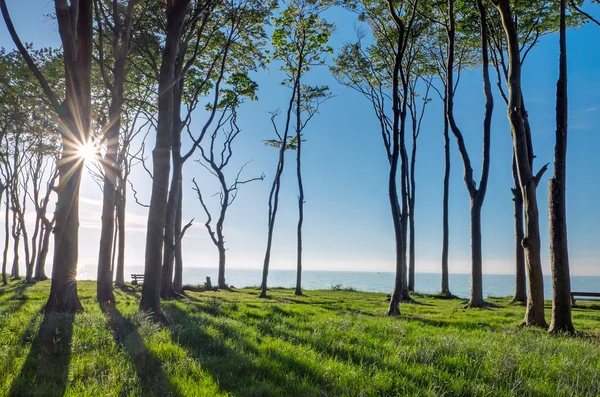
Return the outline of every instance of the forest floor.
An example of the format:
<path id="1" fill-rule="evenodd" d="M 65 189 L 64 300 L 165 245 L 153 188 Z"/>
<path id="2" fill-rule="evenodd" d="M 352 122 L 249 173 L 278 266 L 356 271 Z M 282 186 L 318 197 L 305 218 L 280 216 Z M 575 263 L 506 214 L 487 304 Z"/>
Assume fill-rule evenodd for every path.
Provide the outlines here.
<path id="1" fill-rule="evenodd" d="M 492 309 L 464 309 L 461 299 L 441 299 L 431 296 L 413 295 L 417 303 L 401 305 L 402 316 L 394 318 L 384 317 L 387 306 L 385 294 L 344 291 L 306 291 L 306 296 L 294 297 L 293 290 L 271 289 L 269 299 L 258 299 L 258 289 L 242 289 L 231 292 L 190 293 L 190 299 L 164 302 L 163 307 L 168 322 L 160 324 L 137 312 L 141 288 L 116 291 L 117 309 L 102 310 L 95 301 L 95 281 L 78 282 L 79 292 L 86 313 L 44 315 L 41 310 L 51 286 L 48 281 L 30 286 L 18 281 L 0 289 L 0 395 L 25 396 L 418 396 L 600 396 L 600 305 L 583 304 L 573 310 L 574 323 L 579 332 L 577 337 L 551 336 L 538 329 L 519 328 L 525 307 L 511 304 L 509 298 L 490 299 Z M 551 315 L 548 302 L 545 315 Z"/>

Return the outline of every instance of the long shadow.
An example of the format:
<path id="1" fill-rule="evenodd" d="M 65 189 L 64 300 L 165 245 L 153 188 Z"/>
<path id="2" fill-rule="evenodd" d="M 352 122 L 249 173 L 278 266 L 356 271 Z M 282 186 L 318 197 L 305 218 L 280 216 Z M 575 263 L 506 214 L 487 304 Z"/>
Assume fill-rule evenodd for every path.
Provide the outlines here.
<path id="1" fill-rule="evenodd" d="M 53 397 L 63 396 L 67 386 L 71 349 L 72 334 L 75 315 L 71 313 L 45 313 L 42 323 L 33 341 L 29 352 L 19 374 L 11 384 L 8 396 L 27 396 L 40 395 Z"/>
<path id="2" fill-rule="evenodd" d="M 496 331 L 500 328 L 486 323 L 471 322 L 467 321 L 448 321 L 432 319 L 411 315 L 406 315 L 406 318 L 412 321 L 420 322 L 425 325 L 440 328 L 448 327 L 449 328 L 457 328 L 457 329 L 470 331 L 477 330 L 481 330 Z"/>
<path id="3" fill-rule="evenodd" d="M 134 323 L 128 318 L 123 316 L 115 306 L 107 306 L 101 305 L 102 310 L 108 318 L 110 327 L 115 341 L 121 350 L 125 351 L 135 368 L 136 374 L 140 381 L 143 396 L 182 396 L 177 388 L 170 380 L 162 368 L 161 362 L 146 346 Z"/>
<path id="4" fill-rule="evenodd" d="M 195 358 L 202 360 L 202 368 L 217 380 L 221 389 L 235 396 L 246 395 L 276 396 L 280 395 L 295 396 L 330 395 L 343 395 L 344 391 L 331 384 L 320 374 L 297 358 L 272 349 L 265 353 L 257 347 L 262 340 L 251 341 L 252 336 L 244 334 L 226 322 L 210 317 L 196 318 L 175 305 L 166 305 L 163 310 L 178 325 L 171 328 L 171 337 L 174 343 L 178 344 Z M 219 330 L 217 335 L 206 330 L 207 326 Z"/>

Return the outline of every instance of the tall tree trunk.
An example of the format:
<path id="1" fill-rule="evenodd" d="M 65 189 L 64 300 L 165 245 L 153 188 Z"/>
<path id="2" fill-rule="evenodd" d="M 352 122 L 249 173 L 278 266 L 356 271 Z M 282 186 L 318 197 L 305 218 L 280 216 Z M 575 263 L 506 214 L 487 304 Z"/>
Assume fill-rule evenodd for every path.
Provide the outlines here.
<path id="1" fill-rule="evenodd" d="M 284 154 L 286 146 L 287 137 L 283 141 L 280 151 L 277 170 L 270 193 L 269 204 L 268 230 L 267 239 L 267 245 L 263 265 L 263 269 L 261 285 L 261 292 L 259 297 L 263 298 L 267 298 L 267 286 L 268 274 L 270 263 L 271 252 L 275 218 L 277 214 L 280 186 L 281 176 L 283 172 L 284 164 Z"/>
<path id="2" fill-rule="evenodd" d="M 44 220 L 44 225 L 42 233 L 41 241 L 36 263 L 35 278 L 36 280 L 41 281 L 48 279 L 45 272 L 45 267 L 47 255 L 49 250 L 50 238 L 53 232 L 52 228 L 52 224 L 50 221 Z"/>
<path id="3" fill-rule="evenodd" d="M 23 239 L 23 246 L 25 255 L 26 277 L 26 282 L 33 282 L 33 266 L 31 266 L 31 259 L 30 252 L 29 239 L 25 221 L 24 216 L 24 205 L 18 214 L 19 222 L 21 225 L 20 229 Z"/>
<path id="4" fill-rule="evenodd" d="M 177 215 L 177 210 L 180 203 L 179 196 L 181 190 L 183 161 L 181 154 L 181 130 L 182 126 L 181 115 L 181 105 L 183 98 L 183 71 L 184 56 L 187 46 L 182 43 L 175 61 L 173 91 L 173 108 L 171 153 L 173 168 L 167 203 L 165 223 L 165 235 L 164 233 L 165 244 L 161 284 L 161 297 L 165 299 L 171 299 L 175 297 L 176 293 L 173 286 L 173 276 L 176 242 L 175 219 Z"/>
<path id="5" fill-rule="evenodd" d="M 536 188 L 547 166 L 544 166 L 535 176 L 531 167 L 531 137 L 526 128 L 523 115 L 523 106 L 521 84 L 521 69 L 520 48 L 515 24 L 513 19 L 509 0 L 497 0 L 496 6 L 500 13 L 508 45 L 509 65 L 508 88 L 509 94 L 508 113 L 521 190 L 524 202 L 525 222 L 525 236 L 522 242 L 525 251 L 529 283 L 529 291 L 527 308 L 523 324 L 527 325 L 545 327 L 543 277 L 541 263 L 541 245 L 539 229 L 539 217 Z"/>
<path id="6" fill-rule="evenodd" d="M 414 292 L 415 288 L 415 211 L 416 189 L 416 180 L 415 176 L 416 162 L 417 144 L 415 135 L 413 133 L 413 139 L 410 164 L 410 185 L 409 208 L 409 233 L 410 237 L 409 244 L 409 255 L 408 278 L 408 292 Z M 415 124 L 417 120 L 413 120 L 413 124 Z"/>
<path id="7" fill-rule="evenodd" d="M 181 158 L 175 152 L 175 145 L 173 145 L 173 176 L 171 182 L 167 206 L 165 224 L 165 244 L 162 273 L 161 288 L 161 297 L 164 299 L 173 299 L 176 295 L 173 285 L 173 276 L 176 244 L 175 225 L 175 219 L 177 215 L 177 211 L 179 204 L 179 195 L 182 179 L 182 165 Z"/>
<path id="8" fill-rule="evenodd" d="M 513 177 L 515 185 L 511 190 L 513 195 L 514 209 L 515 241 L 515 260 L 516 268 L 515 291 L 513 302 L 520 302 L 525 304 L 527 300 L 527 284 L 525 258 L 524 250 L 522 243 L 524 237 L 523 222 L 523 200 L 520 187 L 519 185 L 518 174 L 516 167 L 516 160 L 513 154 Z"/>
<path id="9" fill-rule="evenodd" d="M 8 285 L 7 271 L 8 253 L 10 241 L 10 211 L 9 196 L 7 193 L 6 197 L 5 218 L 4 222 L 5 230 L 5 237 L 3 253 L 2 271 L 2 275 L 3 285 Z"/>
<path id="10" fill-rule="evenodd" d="M 35 266 L 36 264 L 39 245 L 41 227 L 42 223 L 39 214 L 36 214 L 36 219 L 34 227 L 34 231 L 31 240 L 31 252 L 30 261 L 28 265 L 31 269 L 32 273 L 31 279 L 30 281 L 36 280 L 35 273 Z"/>
<path id="11" fill-rule="evenodd" d="M 446 86 L 446 107 L 448 123 L 455 137 L 464 167 L 464 181 L 471 199 L 471 244 L 472 282 L 469 307 L 482 307 L 486 304 L 483 299 L 482 270 L 481 211 L 487 188 L 490 164 L 491 124 L 493 112 L 493 98 L 489 73 L 489 63 L 486 10 L 482 0 L 476 1 L 481 29 L 481 49 L 483 84 L 485 99 L 485 109 L 483 130 L 483 152 L 480 185 L 477 189 L 473 176 L 473 171 L 470 159 L 463 136 L 454 119 L 454 75 L 455 27 L 454 0 L 448 0 L 448 18 L 449 22 L 447 30 L 448 40 L 448 56 L 446 68 L 447 77 Z"/>
<path id="12" fill-rule="evenodd" d="M 79 202 L 79 194 L 80 182 L 83 169 L 83 163 L 80 159 L 72 160 L 73 155 L 68 152 L 59 160 L 58 168 L 59 172 L 59 188 L 56 210 L 55 242 L 52 275 L 52 281 L 50 295 L 45 308 L 46 311 L 68 312 L 84 311 L 77 294 L 77 284 L 76 280 L 77 272 L 78 250 Z"/>
<path id="13" fill-rule="evenodd" d="M 160 298 L 162 265 L 164 241 L 165 221 L 167 207 L 173 120 L 173 85 L 175 81 L 175 66 L 184 20 L 190 0 L 172 0 L 167 3 L 167 25 L 165 43 L 159 75 L 159 85 L 158 118 L 155 147 L 153 151 L 153 174 L 152 189 L 148 219 L 146 241 L 144 282 L 142 288 L 142 296 L 140 302 L 140 310 L 152 312 L 161 317 Z"/>
<path id="14" fill-rule="evenodd" d="M 297 235 L 297 269 L 295 295 L 300 297 L 302 294 L 302 286 L 301 282 L 302 274 L 302 229 L 304 217 L 304 191 L 301 167 L 302 139 L 301 114 L 301 87 L 299 84 L 297 88 L 296 107 L 296 139 L 297 143 L 296 158 L 297 177 L 298 185 L 298 212 Z"/>
<path id="15" fill-rule="evenodd" d="M 559 78 L 557 84 L 556 117 L 556 139 L 554 155 L 554 172 L 553 177 L 549 182 L 549 211 L 550 247 L 553 291 L 552 300 L 552 315 L 549 332 L 574 332 L 571 314 L 570 277 L 567 236 L 566 209 L 566 165 L 568 122 L 568 96 L 567 63 L 566 22 L 566 0 L 561 0 L 560 7 L 560 43 Z"/>
<path id="16" fill-rule="evenodd" d="M 270 263 L 273 234 L 276 216 L 278 209 L 279 195 L 281 183 L 281 177 L 284 169 L 285 161 L 285 152 L 287 148 L 290 124 L 296 90 L 297 90 L 301 83 L 301 76 L 299 72 L 294 79 L 293 93 L 291 96 L 286 114 L 286 120 L 284 132 L 279 153 L 277 169 L 270 192 L 269 199 L 268 224 L 267 245 L 263 265 L 263 269 L 260 298 L 267 298 L 267 286 L 268 274 Z M 303 66 L 302 62 L 298 62 L 297 71 L 301 71 Z"/>
<path id="17" fill-rule="evenodd" d="M 176 239 L 180 241 L 175 248 L 175 267 L 174 272 L 173 287 L 176 293 L 181 294 L 183 293 L 183 264 L 182 243 L 182 239 L 180 238 L 182 231 L 182 207 L 183 195 L 182 186 L 180 183 L 179 190 L 180 188 L 179 197 L 179 203 L 177 207 L 177 211 L 175 221 L 175 227 Z"/>
<path id="18" fill-rule="evenodd" d="M 403 98 L 402 109 L 399 89 L 402 67 L 405 26 L 396 13 L 392 1 L 388 0 L 387 5 L 398 31 L 397 51 L 395 56 L 392 80 L 392 108 L 393 112 L 392 143 L 388 184 L 388 190 L 395 236 L 396 260 L 396 271 L 394 287 L 391 295 L 389 307 L 386 316 L 400 315 L 400 304 L 404 293 L 408 292 L 406 286 L 406 238 L 405 234 L 407 229 L 405 218 L 403 214 L 406 210 L 406 192 L 407 185 L 405 167 L 404 127 L 407 96 L 407 85 L 403 78 Z M 400 172 L 403 208 L 401 206 L 397 186 L 399 157 L 403 158 Z"/>
<path id="19" fill-rule="evenodd" d="M 117 194 L 116 218 L 117 222 L 117 234 L 118 238 L 117 249 L 116 275 L 115 284 L 118 286 L 125 286 L 124 271 L 124 264 L 125 242 L 126 231 L 125 226 L 125 212 L 126 198 L 125 181 L 123 181 L 123 185 Z"/>
<path id="20" fill-rule="evenodd" d="M 450 295 L 449 282 L 448 256 L 449 252 L 449 193 L 450 171 L 450 146 L 449 127 L 448 120 L 446 116 L 446 99 L 444 96 L 444 151 L 445 163 L 443 189 L 443 229 L 442 252 L 442 269 L 441 294 L 446 295 Z"/>
<path id="21" fill-rule="evenodd" d="M 483 307 L 485 303 L 483 297 L 482 272 L 482 264 L 483 260 L 482 255 L 481 217 L 481 203 L 476 199 L 472 199 L 471 202 L 470 216 L 471 228 L 471 257 L 472 267 L 471 272 L 472 280 L 470 301 L 468 306 L 475 307 Z"/>
<path id="22" fill-rule="evenodd" d="M 13 261 L 11 271 L 11 277 L 16 280 L 20 280 L 19 265 L 19 260 L 20 232 L 18 222 L 16 218 L 16 214 L 17 213 L 13 212 L 13 220 L 12 233 L 14 242 L 13 245 Z"/>
<path id="23" fill-rule="evenodd" d="M 107 141 L 106 148 L 106 153 L 103 160 L 104 171 L 103 190 L 103 201 L 101 219 L 102 219 L 97 273 L 97 301 L 107 303 L 114 303 L 113 287 L 111 265 L 114 247 L 113 241 L 115 225 L 116 190 L 117 166 L 117 156 L 119 148 L 119 136 L 121 124 L 121 95 L 116 94 L 113 98 L 109 111 L 109 116 L 110 124 L 105 136 Z"/>

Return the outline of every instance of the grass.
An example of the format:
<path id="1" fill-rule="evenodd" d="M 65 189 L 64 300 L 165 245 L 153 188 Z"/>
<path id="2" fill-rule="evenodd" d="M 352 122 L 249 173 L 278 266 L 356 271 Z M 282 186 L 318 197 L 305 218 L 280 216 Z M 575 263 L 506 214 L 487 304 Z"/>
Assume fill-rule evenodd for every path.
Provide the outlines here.
<path id="1" fill-rule="evenodd" d="M 304 297 L 295 297 L 290 289 L 272 289 L 268 300 L 258 299 L 258 289 L 244 289 L 233 292 L 190 293 L 190 299 L 163 303 L 168 324 L 158 324 L 138 312 L 139 290 L 116 291 L 117 309 L 103 311 L 94 300 L 95 282 L 79 282 L 79 291 L 86 313 L 74 315 L 44 315 L 41 311 L 49 290 L 49 281 L 30 286 L 17 282 L 0 288 L 0 395 L 23 396 L 410 396 L 600 396 L 600 306 L 588 305 L 574 309 L 574 324 L 581 333 L 577 338 L 549 336 L 543 330 L 518 328 L 525 307 L 510 304 L 508 298 L 490 299 L 497 307 L 485 310 L 462 309 L 463 300 L 415 295 L 416 304 L 402 305 L 402 317 L 385 317 L 386 295 L 351 291 L 306 291 Z"/>

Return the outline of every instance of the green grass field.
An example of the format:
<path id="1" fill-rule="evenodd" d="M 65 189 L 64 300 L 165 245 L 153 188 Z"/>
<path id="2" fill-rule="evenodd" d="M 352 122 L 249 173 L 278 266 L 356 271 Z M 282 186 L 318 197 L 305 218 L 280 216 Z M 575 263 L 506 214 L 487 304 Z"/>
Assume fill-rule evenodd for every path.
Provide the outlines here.
<path id="1" fill-rule="evenodd" d="M 137 312 L 140 290 L 116 291 L 118 309 L 103 311 L 95 301 L 95 282 L 79 282 L 79 291 L 86 313 L 74 315 L 44 315 L 40 310 L 45 302 L 51 283 L 45 282 L 30 286 L 15 282 L 7 287 L 0 287 L 0 395 L 23 396 L 415 396 L 600 396 L 600 306 L 586 305 L 574 309 L 574 324 L 580 332 L 577 338 L 549 336 L 543 330 L 518 328 L 525 307 L 510 304 L 508 299 L 490 299 L 497 307 L 485 310 L 462 309 L 463 301 L 415 295 L 417 304 L 403 305 L 401 318 L 385 317 L 386 295 L 348 291 L 306 291 L 305 297 L 295 297 L 292 290 L 273 289 L 268 300 L 258 299 L 258 289 L 244 289 L 234 292 L 190 293 L 190 299 L 163 303 L 167 324 L 159 324 Z"/>

